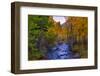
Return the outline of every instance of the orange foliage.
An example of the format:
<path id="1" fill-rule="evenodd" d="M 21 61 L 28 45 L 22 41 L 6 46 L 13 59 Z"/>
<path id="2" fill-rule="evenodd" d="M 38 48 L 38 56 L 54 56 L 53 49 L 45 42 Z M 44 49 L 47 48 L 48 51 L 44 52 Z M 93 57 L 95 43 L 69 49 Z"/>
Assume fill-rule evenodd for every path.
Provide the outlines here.
<path id="1" fill-rule="evenodd" d="M 86 17 L 68 17 L 68 19 L 66 19 L 66 23 L 63 25 L 60 24 L 60 22 L 55 22 L 51 16 L 49 20 L 49 21 L 53 22 L 53 24 L 48 30 L 49 34 L 51 32 L 55 34 L 59 39 L 66 39 L 67 41 L 68 37 L 72 37 L 71 36 L 73 37 L 78 41 L 82 40 L 87 39 L 88 27 L 88 18 Z"/>
<path id="2" fill-rule="evenodd" d="M 70 33 L 73 33 L 71 34 L 75 35 L 76 39 L 79 40 L 86 39 L 87 38 L 88 28 L 88 18 L 86 17 L 68 17 L 68 19 L 67 23 L 69 23 L 69 25 L 70 25 L 72 29 Z"/>

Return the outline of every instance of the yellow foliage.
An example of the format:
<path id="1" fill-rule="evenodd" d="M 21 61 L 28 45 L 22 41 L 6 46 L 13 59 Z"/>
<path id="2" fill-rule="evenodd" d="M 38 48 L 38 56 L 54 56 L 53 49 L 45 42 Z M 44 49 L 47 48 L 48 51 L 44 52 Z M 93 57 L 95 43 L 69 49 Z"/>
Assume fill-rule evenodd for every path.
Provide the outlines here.
<path id="1" fill-rule="evenodd" d="M 75 35 L 76 39 L 78 40 L 87 38 L 88 28 L 88 18 L 86 17 L 68 17 L 68 21 L 67 21 L 71 27 L 72 29 L 70 33 L 71 34 Z"/>
<path id="2" fill-rule="evenodd" d="M 88 34 L 87 35 L 88 31 L 88 18 L 86 17 L 68 17 L 68 19 L 66 19 L 66 23 L 68 23 L 64 25 L 66 26 L 62 27 L 62 25 L 60 25 L 60 22 L 55 22 L 51 16 L 49 20 L 49 21 L 53 22 L 53 24 L 48 30 L 49 34 L 51 32 L 56 35 L 59 39 L 67 40 L 69 36 L 70 38 L 72 36 L 73 37 L 78 41 L 84 39 L 86 39 Z"/>
<path id="3" fill-rule="evenodd" d="M 59 22 L 57 23 L 58 22 L 54 22 L 54 25 L 48 29 L 48 32 L 54 32 L 52 33 L 56 34 L 57 37 L 61 39 L 67 39 L 67 29 L 66 28 L 62 28 L 62 27 Z"/>

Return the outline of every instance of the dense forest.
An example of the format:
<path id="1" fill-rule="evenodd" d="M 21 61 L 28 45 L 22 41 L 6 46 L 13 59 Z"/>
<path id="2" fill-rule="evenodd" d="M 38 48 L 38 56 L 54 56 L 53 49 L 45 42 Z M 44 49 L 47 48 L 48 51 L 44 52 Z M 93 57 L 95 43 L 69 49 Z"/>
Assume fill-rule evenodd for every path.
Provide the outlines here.
<path id="1" fill-rule="evenodd" d="M 59 23 L 61 22 L 56 22 L 53 18 L 53 16 L 32 15 L 28 15 L 28 59 L 31 60 L 36 60 L 53 59 L 62 59 L 79 58 L 87 58 L 88 54 L 88 50 L 87 45 L 88 45 L 87 41 L 88 37 L 88 18 L 86 17 L 72 17 L 74 16 L 63 17 L 67 20 L 62 24 Z M 58 51 L 60 52 L 57 52 Z"/>

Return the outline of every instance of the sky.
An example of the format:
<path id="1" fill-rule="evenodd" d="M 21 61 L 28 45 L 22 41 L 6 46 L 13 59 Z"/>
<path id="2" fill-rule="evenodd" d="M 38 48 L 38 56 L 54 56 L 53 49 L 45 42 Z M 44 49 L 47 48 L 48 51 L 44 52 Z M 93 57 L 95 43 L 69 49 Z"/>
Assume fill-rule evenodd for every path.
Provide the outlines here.
<path id="1" fill-rule="evenodd" d="M 66 22 L 66 20 L 64 16 L 53 16 L 54 21 L 59 22 L 61 23 L 59 24 L 62 24 Z"/>

